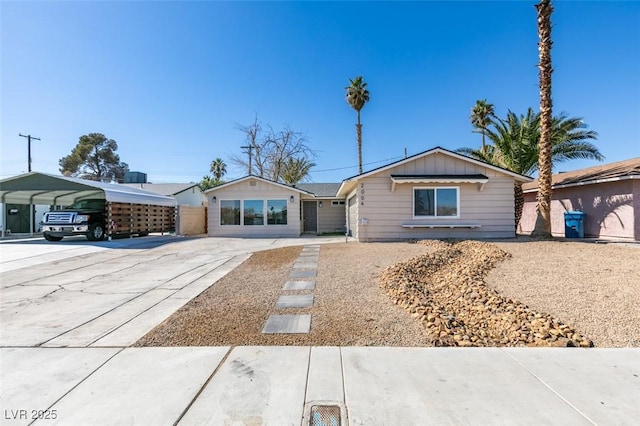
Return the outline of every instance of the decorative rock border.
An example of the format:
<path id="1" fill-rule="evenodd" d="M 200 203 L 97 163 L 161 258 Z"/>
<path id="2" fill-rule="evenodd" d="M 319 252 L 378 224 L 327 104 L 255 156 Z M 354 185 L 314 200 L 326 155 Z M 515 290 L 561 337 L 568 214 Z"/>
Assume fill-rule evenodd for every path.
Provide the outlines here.
<path id="1" fill-rule="evenodd" d="M 569 346 L 592 347 L 593 342 L 579 333 L 573 328 L 548 314 L 537 312 L 517 301 L 505 297 L 484 283 L 485 276 L 496 264 L 510 256 L 495 245 L 477 241 L 463 241 L 453 244 L 440 241 L 427 240 L 422 243 L 432 246 L 435 250 L 384 269 L 379 283 L 394 302 L 407 310 L 424 325 L 426 333 L 430 336 L 435 346 Z"/>

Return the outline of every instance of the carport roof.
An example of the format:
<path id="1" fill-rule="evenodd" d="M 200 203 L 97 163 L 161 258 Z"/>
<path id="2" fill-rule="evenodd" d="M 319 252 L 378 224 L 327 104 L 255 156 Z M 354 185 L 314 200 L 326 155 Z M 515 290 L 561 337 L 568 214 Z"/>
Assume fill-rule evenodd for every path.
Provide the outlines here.
<path id="1" fill-rule="evenodd" d="M 73 204 L 76 200 L 93 198 L 104 199 L 111 202 L 146 204 L 173 206 L 177 204 L 175 198 L 121 185 L 61 176 L 57 176 L 36 172 L 32 172 L 21 175 L 0 180 L 0 202 L 17 204 L 68 205 Z"/>

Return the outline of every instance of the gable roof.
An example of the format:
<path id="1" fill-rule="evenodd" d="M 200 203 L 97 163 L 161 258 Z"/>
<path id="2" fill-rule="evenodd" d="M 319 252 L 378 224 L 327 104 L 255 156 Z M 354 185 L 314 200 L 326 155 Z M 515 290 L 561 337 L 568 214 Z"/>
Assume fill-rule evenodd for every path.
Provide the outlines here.
<path id="1" fill-rule="evenodd" d="M 201 191 L 199 185 L 194 183 L 164 183 L 160 184 L 148 183 L 126 183 L 121 185 L 128 186 L 128 187 L 141 189 L 163 195 L 173 196 L 190 189 L 196 187 Z"/>
<path id="2" fill-rule="evenodd" d="M 299 183 L 293 186 L 301 189 L 311 193 L 317 197 L 324 198 L 335 198 L 341 183 Z"/>
<path id="3" fill-rule="evenodd" d="M 443 148 L 438 146 L 431 149 L 408 157 L 368 171 L 358 175 L 353 176 L 344 180 L 341 184 L 338 194 L 342 193 L 347 184 L 372 175 L 410 162 L 420 158 L 439 153 L 490 169 L 503 173 L 512 177 L 518 181 L 525 182 L 529 182 L 534 179 L 528 176 L 513 172 L 507 169 L 490 164 Z"/>
<path id="4" fill-rule="evenodd" d="M 131 203 L 173 206 L 177 204 L 175 198 L 121 185 L 69 177 L 51 175 L 37 172 L 31 172 L 24 174 L 0 180 L 0 202 L 21 204 L 68 205 L 80 199 L 98 198 L 113 202 Z"/>
<path id="5" fill-rule="evenodd" d="M 286 189 L 295 191 L 301 193 L 311 195 L 315 195 L 308 191 L 292 186 L 284 184 L 271 180 L 257 176 L 253 175 L 248 175 L 243 177 L 230 181 L 218 186 L 208 189 L 204 193 L 206 194 L 234 185 L 247 180 L 254 179 L 260 181 L 280 187 Z"/>
<path id="6" fill-rule="evenodd" d="M 640 157 L 632 159 L 580 169 L 574 171 L 555 174 L 552 177 L 552 188 L 560 188 L 593 184 L 623 180 L 632 179 L 640 179 Z M 533 181 L 523 185 L 523 192 L 535 192 L 538 188 L 538 178 Z"/>

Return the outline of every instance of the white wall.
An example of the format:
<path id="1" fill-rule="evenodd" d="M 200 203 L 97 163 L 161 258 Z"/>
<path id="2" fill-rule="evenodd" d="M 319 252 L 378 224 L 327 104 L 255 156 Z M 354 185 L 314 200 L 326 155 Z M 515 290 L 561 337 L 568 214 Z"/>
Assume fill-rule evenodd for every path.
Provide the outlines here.
<path id="1" fill-rule="evenodd" d="M 199 187 L 193 187 L 185 191 L 180 192 L 174 196 L 176 199 L 179 205 L 185 205 L 198 207 L 206 205 L 206 199 L 202 191 Z"/>

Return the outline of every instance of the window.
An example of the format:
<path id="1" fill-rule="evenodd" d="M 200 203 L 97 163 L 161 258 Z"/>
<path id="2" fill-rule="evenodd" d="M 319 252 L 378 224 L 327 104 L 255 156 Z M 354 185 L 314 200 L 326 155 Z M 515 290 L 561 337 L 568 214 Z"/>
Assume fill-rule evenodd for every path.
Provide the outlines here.
<path id="1" fill-rule="evenodd" d="M 244 200 L 243 208 L 244 210 L 244 225 L 264 225 L 264 200 Z"/>
<path id="2" fill-rule="evenodd" d="M 414 188 L 414 217 L 458 217 L 458 187 L 447 187 L 445 188 Z"/>
<path id="3" fill-rule="evenodd" d="M 287 200 L 267 200 L 267 225 L 287 225 Z"/>
<path id="4" fill-rule="evenodd" d="M 220 225 L 240 225 L 240 200 L 220 200 Z"/>
<path id="5" fill-rule="evenodd" d="M 331 202 L 332 206 L 343 206 L 345 205 L 345 201 L 339 201 L 335 200 Z"/>

